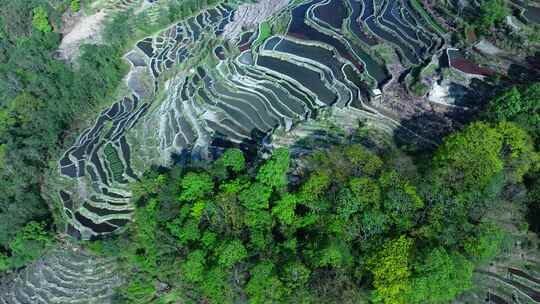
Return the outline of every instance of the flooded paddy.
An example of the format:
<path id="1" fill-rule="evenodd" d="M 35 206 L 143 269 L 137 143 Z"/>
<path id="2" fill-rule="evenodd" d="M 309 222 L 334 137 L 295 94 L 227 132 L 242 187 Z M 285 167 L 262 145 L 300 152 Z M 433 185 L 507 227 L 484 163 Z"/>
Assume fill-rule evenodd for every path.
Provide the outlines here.
<path id="1" fill-rule="evenodd" d="M 254 144 L 277 128 L 289 130 L 306 119 L 316 118 L 321 108 L 330 107 L 346 108 L 354 107 L 373 116 L 373 110 L 363 109 L 364 99 L 369 99 L 372 91 L 386 82 L 390 77 L 385 67 L 371 52 L 371 47 L 384 44 L 403 55 L 405 66 L 420 62 L 437 50 L 440 44 L 435 35 L 422 24 L 415 12 L 410 12 L 404 1 L 342 0 L 315 0 L 303 2 L 286 10 L 291 18 L 285 32 L 269 38 L 261 45 L 253 46 L 258 28 L 249 29 L 230 40 L 222 38 L 224 27 L 235 19 L 235 5 L 218 5 L 183 20 L 153 36 L 142 39 L 126 57 L 152 81 L 151 92 L 144 98 L 132 92 L 101 112 L 58 161 L 59 175 L 66 186 L 58 191 L 58 197 L 63 205 L 67 231 L 76 238 L 91 239 L 116 232 L 130 220 L 134 208 L 129 187 L 151 163 L 166 165 L 175 157 L 196 151 L 200 156 L 215 148 L 213 144 Z M 205 48 L 208 54 L 198 58 Z"/>

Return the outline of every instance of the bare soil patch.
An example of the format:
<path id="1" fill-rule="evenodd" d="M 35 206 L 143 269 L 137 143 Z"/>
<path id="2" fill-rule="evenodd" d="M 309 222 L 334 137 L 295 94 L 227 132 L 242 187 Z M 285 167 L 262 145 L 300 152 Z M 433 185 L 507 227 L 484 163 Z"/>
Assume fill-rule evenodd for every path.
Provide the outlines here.
<path id="1" fill-rule="evenodd" d="M 71 18 L 69 18 L 63 30 L 63 38 L 60 45 L 59 52 L 60 57 L 69 61 L 73 61 L 79 56 L 81 43 L 99 43 L 101 40 L 101 32 L 105 18 L 107 15 L 105 11 L 100 11 L 95 14 L 88 16 L 75 15 Z"/>

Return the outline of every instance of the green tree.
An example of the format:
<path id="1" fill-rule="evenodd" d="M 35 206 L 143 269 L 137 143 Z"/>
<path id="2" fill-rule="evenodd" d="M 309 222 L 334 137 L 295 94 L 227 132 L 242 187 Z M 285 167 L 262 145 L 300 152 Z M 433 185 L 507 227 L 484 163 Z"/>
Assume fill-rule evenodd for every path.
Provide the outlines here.
<path id="1" fill-rule="evenodd" d="M 209 303 L 233 303 L 232 298 L 233 298 L 232 293 L 231 287 L 227 284 L 227 280 L 228 274 L 220 267 L 214 267 L 205 273 L 205 278 L 201 284 L 201 288 L 203 293 L 206 298 L 210 300 Z"/>
<path id="2" fill-rule="evenodd" d="M 27 263 L 36 259 L 41 256 L 48 247 L 53 241 L 52 235 L 47 232 L 45 224 L 32 221 L 25 225 L 15 236 L 9 245 L 12 254 L 10 261 L 12 267 L 17 268 L 23 266 Z"/>
<path id="3" fill-rule="evenodd" d="M 79 11 L 81 7 L 80 2 L 80 0 L 71 0 L 70 7 L 71 11 L 73 12 L 77 12 Z"/>
<path id="4" fill-rule="evenodd" d="M 326 267 L 330 267 L 336 269 L 345 268 L 353 263 L 353 259 L 350 246 L 344 242 L 335 239 L 330 241 L 327 245 L 319 250 L 314 251 L 312 258 L 314 261 L 315 266 L 321 268 Z"/>
<path id="5" fill-rule="evenodd" d="M 50 24 L 49 25 L 48 14 L 46 10 L 46 9 L 40 6 L 33 9 L 33 16 L 32 23 L 35 28 L 39 31 L 46 33 L 51 32 L 52 28 Z"/>
<path id="6" fill-rule="evenodd" d="M 490 223 L 482 223 L 477 228 L 475 234 L 468 237 L 464 244 L 465 253 L 471 258 L 480 263 L 488 261 L 494 258 L 501 250 L 505 239 L 505 233 L 498 227 Z"/>
<path id="7" fill-rule="evenodd" d="M 206 209 L 207 205 L 205 201 L 200 200 L 196 202 L 195 202 L 191 208 L 191 212 L 190 215 L 197 220 L 200 220 L 202 216 L 205 209 Z"/>
<path id="8" fill-rule="evenodd" d="M 289 168 L 289 154 L 288 149 L 280 148 L 275 150 L 273 154 L 271 159 L 264 164 L 258 171 L 256 179 L 260 182 L 273 188 L 278 189 L 283 188 L 287 183 L 287 177 L 286 175 Z"/>
<path id="9" fill-rule="evenodd" d="M 360 205 L 359 207 L 364 210 L 369 209 L 375 209 L 379 207 L 382 196 L 380 186 L 372 179 L 365 177 L 358 178 L 356 177 L 349 180 L 349 186 L 355 195 Z"/>
<path id="10" fill-rule="evenodd" d="M 223 162 L 226 167 L 230 167 L 234 172 L 239 172 L 245 169 L 245 159 L 244 155 L 241 150 L 237 149 L 227 149 L 222 157 Z"/>
<path id="11" fill-rule="evenodd" d="M 205 231 L 201 239 L 201 241 L 203 245 L 206 249 L 213 249 L 216 243 L 217 239 L 217 234 L 213 232 L 207 231 Z"/>
<path id="12" fill-rule="evenodd" d="M 205 255 L 204 251 L 200 250 L 196 250 L 189 253 L 185 262 L 181 265 L 182 274 L 183 278 L 187 281 L 191 283 L 196 283 L 200 282 L 204 280 L 205 262 Z"/>
<path id="13" fill-rule="evenodd" d="M 158 201 L 154 199 L 149 201 L 146 206 L 137 209 L 135 213 L 134 220 L 135 223 L 133 228 L 134 234 L 134 245 L 131 252 L 127 252 L 128 258 L 138 265 L 143 270 L 152 274 L 155 274 L 158 261 L 158 253 L 155 245 L 157 240 L 158 226 L 157 219 Z"/>
<path id="14" fill-rule="evenodd" d="M 540 82 L 536 82 L 528 86 L 523 94 L 523 96 L 524 104 L 527 105 L 526 109 L 530 111 L 536 111 L 540 110 Z"/>
<path id="15" fill-rule="evenodd" d="M 10 262 L 9 257 L 5 254 L 0 252 L 0 273 L 9 269 L 10 267 Z"/>
<path id="16" fill-rule="evenodd" d="M 368 260 L 367 267 L 373 275 L 373 286 L 375 287 L 374 300 L 381 303 L 394 304 L 407 303 L 407 296 L 410 292 L 412 287 L 410 279 L 411 275 L 411 266 L 412 258 L 413 240 L 404 236 L 402 236 L 397 239 L 391 240 L 384 244 L 383 248 Z"/>
<path id="17" fill-rule="evenodd" d="M 148 277 L 134 276 L 130 281 L 122 293 L 128 303 L 141 304 L 146 303 L 150 303 L 155 296 L 156 289 L 152 280 Z"/>
<path id="18" fill-rule="evenodd" d="M 518 114 L 525 110 L 526 107 L 523 103 L 522 97 L 520 92 L 517 87 L 512 87 L 511 89 L 505 92 L 501 95 L 495 98 L 491 101 L 490 106 L 489 112 L 495 115 L 496 119 L 501 121 L 504 120 L 509 120 L 513 118 Z"/>
<path id="19" fill-rule="evenodd" d="M 291 262 L 285 265 L 283 271 L 282 277 L 284 282 L 288 289 L 292 290 L 301 288 L 305 288 L 305 287 L 309 280 L 311 273 L 310 269 L 303 264 L 303 263 L 299 261 L 294 261 L 296 262 Z"/>
<path id="20" fill-rule="evenodd" d="M 0 144 L 0 171 L 5 167 L 4 163 L 5 161 L 6 147 L 8 147 L 4 144 Z"/>
<path id="21" fill-rule="evenodd" d="M 506 176 L 508 180 L 514 183 L 517 183 L 522 181 L 525 174 L 526 174 L 532 169 L 538 168 L 540 156 L 535 149 L 533 140 L 526 130 L 516 124 L 511 122 L 504 121 L 497 124 L 496 129 L 501 135 L 503 140 L 503 144 L 501 152 L 501 157 L 504 159 Z"/>
<path id="22" fill-rule="evenodd" d="M 132 184 L 131 191 L 132 189 L 133 200 L 136 201 L 143 197 L 147 197 L 148 195 L 158 193 L 161 188 L 167 183 L 167 177 L 162 174 L 160 175 L 151 173 L 153 174 L 145 175 L 136 183 Z"/>
<path id="23" fill-rule="evenodd" d="M 222 245 L 218 251 L 220 252 L 218 262 L 220 265 L 226 268 L 230 268 L 247 257 L 248 254 L 246 249 L 243 245 L 240 240 L 233 240 L 226 243 Z"/>
<path id="24" fill-rule="evenodd" d="M 414 226 L 416 217 L 416 212 L 425 206 L 422 198 L 418 194 L 415 186 L 397 172 L 395 171 L 388 171 L 381 174 L 379 181 L 382 191 L 384 194 L 382 203 L 385 214 L 388 218 L 396 227 L 398 231 L 406 231 L 410 229 Z"/>
<path id="25" fill-rule="evenodd" d="M 48 176 L 57 163 L 58 148 L 64 144 L 74 121 L 79 121 L 80 116 L 95 111 L 95 107 L 101 106 L 112 99 L 118 84 L 127 70 L 127 66 L 122 60 L 125 44 L 112 47 L 110 41 L 106 39 L 98 46 L 84 46 L 77 65 L 72 65 L 57 58 L 56 53 L 61 40 L 61 34 L 53 32 L 53 24 L 58 25 L 66 3 L 71 1 L 30 1 L 0 1 L 0 109 L 0 145 L 1 149 L 0 182 L 0 244 L 3 250 L 11 259 L 10 243 L 15 237 L 29 222 L 51 217 L 50 211 L 44 198 L 50 195 L 41 191 L 51 191 L 50 187 L 46 187 Z M 115 27 L 114 32 L 123 32 L 125 28 Z M 53 225 L 46 225 L 47 230 L 52 229 Z"/>
<path id="26" fill-rule="evenodd" d="M 501 246 L 501 237 L 484 224 L 486 210 L 500 200 L 499 191 L 502 186 L 519 181 L 506 178 L 532 162 L 530 155 L 535 153 L 531 139 L 514 123 L 506 121 L 498 124 L 476 123 L 447 138 L 423 172 L 417 172 L 413 166 L 403 165 L 403 154 L 391 147 L 382 148 L 384 159 L 359 144 L 347 144 L 322 150 L 307 159 L 304 174 L 292 184 L 287 184 L 288 153 L 276 155 L 253 169 L 234 171 L 234 165 L 242 158 L 233 151 L 228 162 L 220 158 L 208 166 L 163 172 L 164 185 L 155 186 L 150 181 L 149 192 L 138 201 L 147 205 L 137 209 L 134 223 L 122 243 L 128 254 L 136 255 L 137 259 L 127 259 L 131 286 L 151 304 L 157 282 L 166 282 L 171 288 L 170 301 L 190 299 L 195 302 L 216 303 L 234 303 L 240 299 L 252 303 L 294 303 L 363 301 L 367 295 L 359 292 L 358 281 L 368 282 L 373 303 L 446 303 L 470 287 L 473 265 L 494 258 Z M 154 181 L 157 175 L 148 174 Z M 214 168 L 222 171 L 215 175 Z M 133 297 L 133 303 L 141 302 Z"/>
<path id="27" fill-rule="evenodd" d="M 213 192 L 214 184 L 210 175 L 206 173 L 202 173 L 188 172 L 184 177 L 181 182 L 182 192 L 180 196 L 180 200 L 187 201 L 195 201 L 203 198 Z"/>
<path id="28" fill-rule="evenodd" d="M 337 194 L 335 205 L 336 212 L 341 218 L 345 220 L 354 214 L 361 210 L 362 206 L 359 199 L 354 192 L 349 189 L 350 188 L 345 187 L 345 188 L 341 190 Z"/>
<path id="29" fill-rule="evenodd" d="M 495 98 L 491 101 L 488 110 L 488 116 L 496 122 L 509 121 L 516 123 L 529 132 L 532 137 L 538 139 L 540 136 L 540 83 L 536 82 L 523 89 L 518 89 L 517 87 L 513 87 Z"/>
<path id="30" fill-rule="evenodd" d="M 272 213 L 279 221 L 281 223 L 285 225 L 292 225 L 296 220 L 295 209 L 298 202 L 298 198 L 293 194 L 286 193 L 282 197 L 272 208 Z"/>
<path id="31" fill-rule="evenodd" d="M 177 218 L 171 222 L 167 224 L 167 228 L 168 228 L 171 234 L 177 238 L 180 245 L 187 245 L 189 241 L 194 241 L 199 240 L 201 236 L 201 232 L 199 228 L 199 221 L 195 219 L 190 219 L 185 222 L 183 222 L 181 218 Z"/>
<path id="32" fill-rule="evenodd" d="M 390 228 L 388 222 L 389 220 L 386 214 L 381 210 L 372 210 L 366 211 L 361 213 L 360 223 L 361 225 L 361 237 L 364 239 L 368 239 L 378 235 L 382 234 Z"/>
<path id="33" fill-rule="evenodd" d="M 250 210 L 245 213 L 244 224 L 252 230 L 265 231 L 269 230 L 272 226 L 272 216 L 268 211 L 264 210 Z"/>
<path id="34" fill-rule="evenodd" d="M 267 209 L 269 208 L 269 200 L 272 193 L 272 189 L 268 186 L 264 184 L 256 182 L 258 183 L 254 183 L 246 189 L 241 192 L 238 197 L 243 206 L 250 210 Z"/>
<path id="35" fill-rule="evenodd" d="M 383 161 L 375 154 L 371 152 L 361 145 L 355 144 L 357 145 L 346 145 L 343 152 L 346 157 L 344 165 L 347 169 L 352 170 L 352 173 L 357 175 L 359 174 L 371 176 L 377 175 L 381 170 L 383 165 Z M 346 173 L 348 170 L 345 170 Z"/>
<path id="36" fill-rule="evenodd" d="M 410 291 L 409 303 L 444 303 L 452 301 L 456 296 L 472 287 L 472 276 L 474 267 L 472 263 L 458 253 L 449 254 L 444 248 L 435 248 L 429 252 L 425 258 L 415 263 L 415 275 L 412 281 L 412 287 Z"/>
<path id="37" fill-rule="evenodd" d="M 302 200 L 304 201 L 303 204 L 308 205 L 310 201 L 316 201 L 322 198 L 326 194 L 326 190 L 330 187 L 331 183 L 330 175 L 326 172 L 322 171 L 313 172 L 303 184 L 302 186 L 300 195 Z"/>
<path id="38" fill-rule="evenodd" d="M 257 304 L 274 303 L 282 301 L 287 292 L 287 291 L 284 285 L 279 279 L 275 272 L 275 265 L 270 262 L 262 262 L 254 266 L 250 271 L 250 279 L 246 286 L 245 291 L 249 297 L 250 303 Z"/>
<path id="39" fill-rule="evenodd" d="M 480 17 L 479 15 L 478 23 L 482 30 L 487 31 L 494 26 L 502 22 L 506 16 L 510 15 L 510 11 L 505 1 L 503 0 L 483 0 L 480 5 L 479 11 Z"/>
<path id="40" fill-rule="evenodd" d="M 503 169 L 503 162 L 500 157 L 503 141 L 501 134 L 487 124 L 482 122 L 477 122 L 472 124 L 462 131 L 445 138 L 444 142 L 438 149 L 434 158 L 434 164 L 436 168 L 436 173 L 445 180 L 445 184 L 457 190 L 477 188 L 475 189 L 481 189 L 487 185 L 493 177 Z"/>

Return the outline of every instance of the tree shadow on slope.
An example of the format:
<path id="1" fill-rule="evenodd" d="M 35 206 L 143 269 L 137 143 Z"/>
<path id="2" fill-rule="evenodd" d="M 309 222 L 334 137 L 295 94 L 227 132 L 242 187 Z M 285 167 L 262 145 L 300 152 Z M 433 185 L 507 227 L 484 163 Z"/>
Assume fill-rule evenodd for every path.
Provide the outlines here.
<path id="1" fill-rule="evenodd" d="M 527 208 L 526 219 L 529 225 L 529 230 L 535 233 L 540 237 L 540 174 L 536 174 L 528 177 L 525 182 L 529 191 Z"/>
<path id="2" fill-rule="evenodd" d="M 493 81 L 489 78 L 484 80 L 475 78 L 471 80 L 469 87 L 458 83 L 451 83 L 448 94 L 456 99 L 455 103 L 456 107 L 448 107 L 446 111 L 420 111 L 411 117 L 400 122 L 402 127 L 397 129 L 394 133 L 394 139 L 399 148 L 412 152 L 430 151 L 440 144 L 445 137 L 455 131 L 460 129 L 465 125 L 473 121 L 478 119 L 480 110 L 486 107 L 489 102 L 496 94 L 496 87 Z"/>
<path id="3" fill-rule="evenodd" d="M 540 235 L 540 202 L 536 201 L 529 203 L 528 210 L 526 218 L 528 222 L 530 231 L 532 231 L 538 235 Z"/>
<path id="4" fill-rule="evenodd" d="M 237 143 L 227 139 L 227 136 L 218 132 L 213 137 L 208 147 L 200 149 L 194 148 L 183 149 L 180 153 L 176 153 L 171 156 L 173 164 L 176 166 L 186 167 L 218 159 L 223 154 L 226 149 L 233 148 L 237 148 L 243 151 L 247 161 L 249 162 L 256 159 L 260 151 L 264 151 L 264 143 L 267 135 L 257 130 L 253 130 L 250 135 L 250 139 Z"/>
<path id="5" fill-rule="evenodd" d="M 517 84 L 528 84 L 534 82 L 540 81 L 540 50 L 532 56 L 527 56 L 523 65 L 513 64 L 510 65 L 507 72 L 508 76 L 512 83 Z"/>
<path id="6" fill-rule="evenodd" d="M 468 86 L 455 82 L 451 82 L 449 86 L 449 96 L 455 99 L 454 105 L 461 107 L 465 107 L 474 110 L 484 107 L 488 102 L 495 94 L 494 89 L 496 88 L 493 84 L 490 79 L 484 80 L 473 78 Z"/>
<path id="7" fill-rule="evenodd" d="M 449 134 L 460 128 L 466 123 L 470 121 L 472 115 L 470 111 L 461 110 L 460 108 L 454 108 L 453 110 L 446 112 L 427 111 L 421 112 L 406 120 L 401 121 L 401 127 L 394 131 L 394 140 L 398 147 L 409 152 L 432 151 L 441 143 L 443 138 Z"/>

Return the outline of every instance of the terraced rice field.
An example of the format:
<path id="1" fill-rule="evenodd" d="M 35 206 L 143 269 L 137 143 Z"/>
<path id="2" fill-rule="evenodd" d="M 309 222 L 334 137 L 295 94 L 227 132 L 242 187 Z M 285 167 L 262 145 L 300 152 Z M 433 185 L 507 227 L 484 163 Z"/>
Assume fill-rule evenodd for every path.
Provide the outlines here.
<path id="1" fill-rule="evenodd" d="M 372 91 L 381 87 L 390 77 L 383 64 L 370 55 L 370 47 L 383 43 L 399 54 L 404 68 L 422 62 L 441 50 L 445 42 L 443 38 L 409 0 L 346 0 L 313 0 L 285 8 L 290 17 L 287 30 L 254 44 L 258 36 L 257 27 L 242 33 L 235 41 L 223 39 L 224 28 L 235 18 L 235 7 L 224 3 L 181 21 L 155 36 L 142 39 L 126 57 L 133 68 L 152 80 L 150 97 L 142 96 L 138 73 L 127 82 L 133 93 L 100 113 L 93 126 L 84 131 L 73 146 L 67 150 L 59 162 L 61 176 L 67 186 L 57 194 L 62 201 L 67 232 L 77 238 L 90 239 L 118 231 L 130 220 L 134 206 L 130 199 L 129 185 L 151 163 L 166 164 L 172 156 L 188 152 L 204 156 L 209 147 L 224 142 L 248 145 L 259 142 L 277 128 L 289 130 L 303 121 L 315 118 L 321 108 L 353 109 L 368 118 L 384 116 L 368 106 Z"/>
<path id="2" fill-rule="evenodd" d="M 524 269 L 518 269 L 510 267 L 499 268 L 494 266 L 492 271 L 479 270 L 474 274 L 475 278 L 475 282 L 479 282 L 477 287 L 478 293 L 469 292 L 462 295 L 463 300 L 458 300 L 457 303 L 469 303 L 474 297 L 478 302 L 483 301 L 490 303 L 499 304 L 522 303 L 540 303 L 540 272 L 537 261 L 526 261 Z"/>
<path id="3" fill-rule="evenodd" d="M 540 24 L 540 4 L 535 1 L 529 1 L 531 2 L 520 0 L 511 0 L 520 11 L 521 15 L 525 20 L 526 21 L 530 23 Z"/>
<path id="4" fill-rule="evenodd" d="M 115 261 L 100 258 L 85 252 L 78 248 L 68 247 L 70 248 L 59 248 L 49 253 L 33 264 L 9 277 L 4 278 L 5 282 L 0 282 L 0 304 L 34 304 L 69 303 L 75 304 L 98 303 L 102 304 L 111 303 L 114 289 L 122 284 L 122 279 L 118 276 Z"/>

